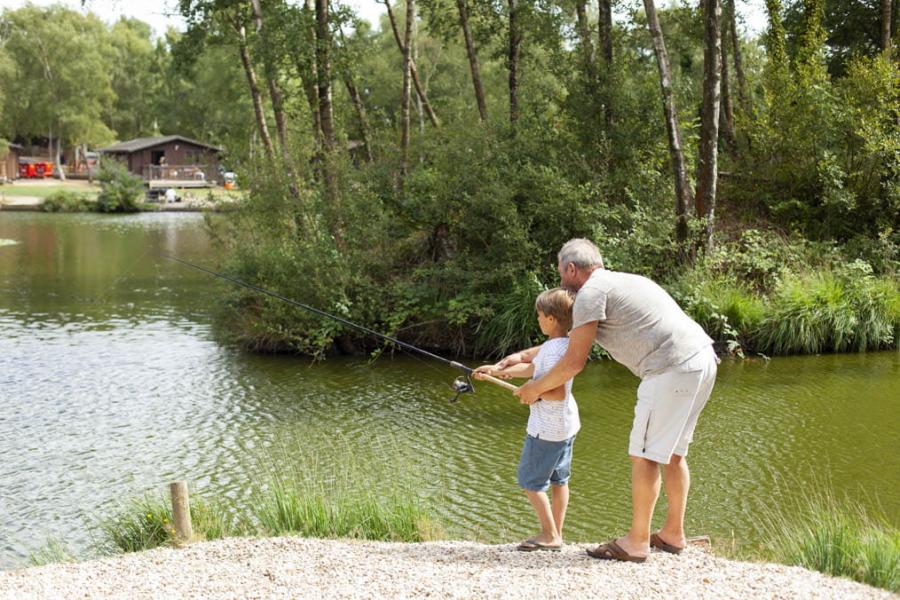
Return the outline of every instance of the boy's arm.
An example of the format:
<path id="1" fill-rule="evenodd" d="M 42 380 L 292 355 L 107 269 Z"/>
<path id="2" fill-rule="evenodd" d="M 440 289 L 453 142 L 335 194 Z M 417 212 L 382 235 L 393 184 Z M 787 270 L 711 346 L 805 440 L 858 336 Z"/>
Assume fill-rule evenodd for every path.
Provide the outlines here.
<path id="1" fill-rule="evenodd" d="M 531 348 L 513 353 L 509 355 L 492 365 L 484 365 L 475 369 L 475 373 L 483 373 L 498 377 L 502 379 L 507 379 L 511 377 L 531 377 L 530 373 L 526 375 L 510 375 L 505 372 L 509 367 L 515 366 L 521 364 L 530 364 L 540 349 L 540 345 Z"/>
<path id="2" fill-rule="evenodd" d="M 528 378 L 532 377 L 534 370 L 534 364 L 530 363 L 519 363 L 507 368 L 498 370 L 495 365 L 484 365 L 474 370 L 474 376 L 478 379 L 480 374 L 484 374 L 489 375 L 503 379 L 518 378 Z"/>

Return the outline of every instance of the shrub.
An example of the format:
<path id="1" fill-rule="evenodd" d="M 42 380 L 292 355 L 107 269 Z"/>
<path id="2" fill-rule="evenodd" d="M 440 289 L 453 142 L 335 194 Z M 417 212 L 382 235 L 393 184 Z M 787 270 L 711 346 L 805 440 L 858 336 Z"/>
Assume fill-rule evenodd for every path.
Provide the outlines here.
<path id="1" fill-rule="evenodd" d="M 125 166 L 114 159 L 103 161 L 97 178 L 101 186 L 101 191 L 97 199 L 97 209 L 101 212 L 137 212 L 140 208 L 140 201 L 144 194 L 144 186 L 142 180 L 128 171 Z"/>
<path id="2" fill-rule="evenodd" d="M 94 204 L 86 195 L 68 190 L 59 190 L 47 196 L 41 205 L 41 210 L 45 212 L 83 212 L 90 211 Z"/>

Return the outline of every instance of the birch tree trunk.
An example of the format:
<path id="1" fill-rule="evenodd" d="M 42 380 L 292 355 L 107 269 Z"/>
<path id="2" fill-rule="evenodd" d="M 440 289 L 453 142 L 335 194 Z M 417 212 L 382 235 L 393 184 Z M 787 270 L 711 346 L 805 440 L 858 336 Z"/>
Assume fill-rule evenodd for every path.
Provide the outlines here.
<path id="1" fill-rule="evenodd" d="M 712 249 L 717 185 L 717 161 L 721 74 L 721 39 L 719 21 L 721 14 L 720 0 L 702 0 L 704 27 L 704 69 L 703 92 L 696 199 L 696 214 L 706 219 L 704 233 L 699 244 L 707 250 Z"/>
<path id="2" fill-rule="evenodd" d="M 423 107 L 435 129 L 440 127 L 440 121 L 437 117 L 427 98 L 427 95 L 420 81 L 417 69 L 414 61 L 410 61 L 410 68 L 411 77 L 417 93 L 423 104 Z M 390 0 L 384 0 L 385 5 L 396 43 L 401 53 L 405 52 L 403 42 L 400 37 L 393 11 L 390 5 Z"/>
<path id="3" fill-rule="evenodd" d="M 613 43 L 612 0 L 598 0 L 599 16 L 599 43 L 603 60 L 601 78 L 603 82 L 604 93 L 605 117 L 607 128 L 611 128 L 614 122 L 614 115 L 612 99 L 613 63 Z"/>
<path id="4" fill-rule="evenodd" d="M 269 52 L 265 51 L 263 55 L 264 71 L 266 78 L 276 124 L 276 131 L 284 162 L 287 167 L 291 164 L 287 138 L 287 121 L 284 110 L 283 94 L 277 80 L 277 73 Z M 263 18 L 260 0 L 252 0 L 251 4 L 253 12 L 256 32 L 263 47 L 267 47 L 267 38 L 263 28 Z"/>
<path id="5" fill-rule="evenodd" d="M 411 53 L 413 24 L 415 20 L 415 0 L 407 0 L 406 9 L 405 37 L 403 47 L 403 77 L 401 101 L 401 164 L 400 168 L 401 180 L 401 187 L 408 171 L 408 161 L 410 134 L 410 106 L 411 84 Z"/>
<path id="6" fill-rule="evenodd" d="M 251 94 L 257 125 L 262 143 L 268 160 L 274 160 L 274 153 L 271 138 L 267 127 L 262 100 L 257 79 L 251 58 L 247 42 L 246 31 L 243 25 L 239 24 L 235 24 L 235 28 L 238 34 L 240 55 L 245 74 L 247 78 Z"/>
<path id="7" fill-rule="evenodd" d="M 473 84 L 477 105 L 479 112 L 480 118 L 483 123 L 487 123 L 487 115 L 485 99 L 481 81 L 478 61 L 473 38 L 469 25 L 466 0 L 457 0 L 457 5 L 460 18 L 461 27 L 463 31 Z"/>
<path id="8" fill-rule="evenodd" d="M 652 38 L 660 77 L 661 91 L 670 152 L 675 183 L 676 240 L 679 246 L 679 252 L 682 262 L 686 262 L 688 258 L 686 244 L 688 237 L 687 209 L 692 203 L 691 190 L 689 185 L 676 108 L 673 98 L 671 68 L 658 18 L 653 0 L 643 0 L 648 20 L 648 25 Z"/>
<path id="9" fill-rule="evenodd" d="M 365 161 L 369 163 L 374 162 L 373 152 L 372 152 L 368 121 L 364 103 L 355 83 L 352 68 L 348 63 L 343 69 L 343 79 L 360 123 L 360 131 L 365 154 Z M 346 43 L 342 28 L 339 26 L 338 30 L 345 45 Z"/>
<path id="10" fill-rule="evenodd" d="M 744 114 L 750 115 L 750 109 L 749 98 L 747 92 L 747 84 L 743 66 L 742 52 L 736 22 L 736 12 L 734 0 L 726 0 L 726 5 L 728 24 L 728 29 L 731 35 L 733 60 L 735 69 L 735 74 L 737 86 L 737 93 L 739 105 Z"/>
<path id="11" fill-rule="evenodd" d="M 881 0 L 882 24 L 882 48 L 886 56 L 890 57 L 891 52 L 892 34 L 891 28 L 892 22 L 892 0 Z"/>
<path id="12" fill-rule="evenodd" d="M 729 152 L 733 157 L 737 152 L 733 105 L 729 77 L 727 42 L 728 26 L 728 19 L 722 20 L 721 63 L 721 99 L 722 105 L 720 111 L 719 128 L 722 133 L 722 137 Z"/>
<path id="13" fill-rule="evenodd" d="M 519 30 L 518 15 L 519 5 L 518 0 L 508 0 L 509 18 L 509 35 L 508 62 L 509 76 L 508 80 L 509 94 L 509 116 L 511 125 L 515 126 L 519 116 L 518 99 L 518 71 L 520 54 L 521 36 Z"/>
<path id="14" fill-rule="evenodd" d="M 316 151 L 320 152 L 322 142 L 320 114 L 318 96 L 318 72 L 315 50 L 311 55 L 310 65 L 304 65 L 301 60 L 296 61 L 296 67 L 301 79 L 305 95 L 310 109 L 312 130 L 314 135 Z M 315 23 L 315 12 L 312 4 L 313 0 L 304 0 L 303 12 L 309 19 L 309 23 Z M 317 48 L 316 28 L 311 25 L 305 33 L 312 48 Z"/>
<path id="15" fill-rule="evenodd" d="M 582 57 L 586 76 L 592 87 L 596 85 L 597 80 L 594 50 L 588 18 L 586 4 L 587 0 L 575 0 L 576 18 L 576 25 L 579 38 Z"/>
<path id="16" fill-rule="evenodd" d="M 343 246 L 341 201 L 338 184 L 335 160 L 335 137 L 333 117 L 330 56 L 331 46 L 331 38 L 329 26 L 329 0 L 315 0 L 316 18 L 316 56 L 320 121 L 322 136 L 322 163 L 326 197 L 332 217 L 332 233 L 339 248 Z"/>

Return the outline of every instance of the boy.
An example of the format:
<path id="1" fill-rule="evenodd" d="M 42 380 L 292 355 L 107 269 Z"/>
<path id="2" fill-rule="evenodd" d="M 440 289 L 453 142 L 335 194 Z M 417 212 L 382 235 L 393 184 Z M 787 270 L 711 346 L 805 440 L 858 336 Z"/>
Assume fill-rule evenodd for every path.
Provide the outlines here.
<path id="1" fill-rule="evenodd" d="M 571 393 L 572 379 L 562 385 L 541 395 L 541 401 L 531 404 L 526 436 L 518 468 L 518 481 L 535 510 L 542 529 L 539 534 L 522 542 L 517 548 L 520 552 L 541 550 L 559 551 L 562 544 L 562 528 L 569 497 L 567 481 L 570 477 L 573 443 L 580 426 L 577 404 Z M 536 380 L 552 368 L 566 352 L 568 345 L 568 332 L 572 323 L 573 295 L 560 287 L 542 292 L 536 299 L 535 307 L 542 334 L 549 336 L 531 363 L 521 363 L 501 370 L 495 365 L 485 365 L 475 370 L 475 377 L 485 374 L 506 378 L 517 377 L 531 377 Z M 552 486 L 552 507 L 546 491 Z"/>

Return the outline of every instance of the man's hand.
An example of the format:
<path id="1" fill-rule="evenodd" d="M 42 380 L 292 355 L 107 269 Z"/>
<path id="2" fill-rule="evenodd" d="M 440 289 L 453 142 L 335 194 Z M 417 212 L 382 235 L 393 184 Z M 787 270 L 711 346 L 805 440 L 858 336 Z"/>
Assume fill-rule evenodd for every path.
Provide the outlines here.
<path id="1" fill-rule="evenodd" d="M 536 402 L 540 399 L 536 383 L 535 381 L 530 381 L 520 386 L 513 394 L 519 397 L 520 403 L 530 405 Z"/>

